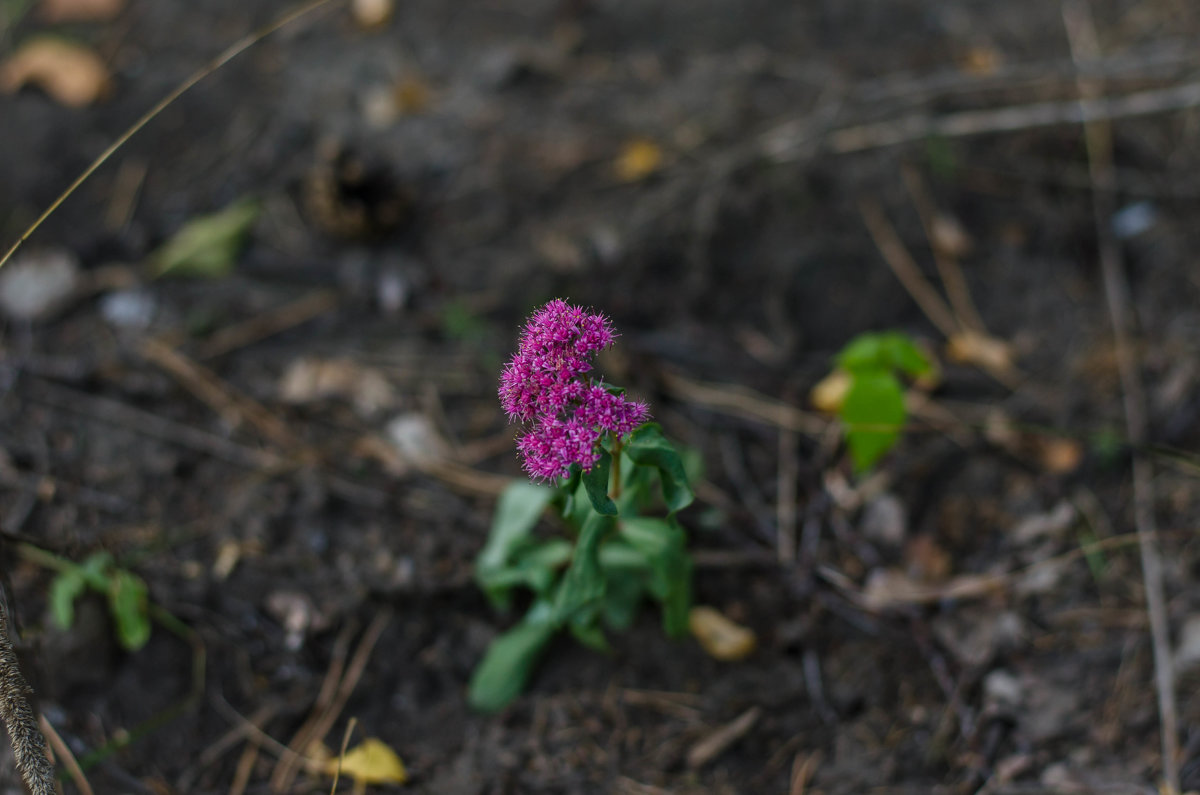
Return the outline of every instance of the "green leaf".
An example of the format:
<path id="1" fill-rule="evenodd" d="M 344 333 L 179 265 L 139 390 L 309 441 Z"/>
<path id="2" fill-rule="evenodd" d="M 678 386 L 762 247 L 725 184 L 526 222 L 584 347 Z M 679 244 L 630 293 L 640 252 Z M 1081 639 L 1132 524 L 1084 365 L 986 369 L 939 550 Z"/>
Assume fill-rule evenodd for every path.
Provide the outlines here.
<path id="1" fill-rule="evenodd" d="M 476 576 L 481 578 L 508 565 L 513 557 L 514 551 L 529 537 L 546 507 L 556 493 L 554 489 L 522 481 L 514 481 L 501 495 L 497 503 L 487 541 L 476 561 Z"/>
<path id="2" fill-rule="evenodd" d="M 560 623 L 568 621 L 579 611 L 602 597 L 605 589 L 605 579 L 600 565 L 598 552 L 601 542 L 613 526 L 613 519 L 597 514 L 592 514 L 583 526 L 576 544 L 572 562 L 563 579 L 555 603 L 555 620 Z"/>
<path id="3" fill-rule="evenodd" d="M 79 570 L 89 587 L 103 593 L 110 589 L 111 577 L 109 570 L 112 566 L 113 560 L 111 555 L 105 551 L 98 551 L 88 556 L 79 566 Z"/>
<path id="4" fill-rule="evenodd" d="M 664 630 L 671 636 L 678 637 L 688 632 L 688 613 L 691 603 L 692 563 L 686 548 L 686 533 L 674 518 L 664 519 L 637 517 L 621 521 L 620 537 L 644 554 L 651 571 L 650 591 L 662 605 Z"/>
<path id="5" fill-rule="evenodd" d="M 503 567 L 477 572 L 477 580 L 489 599 L 498 609 L 507 610 L 510 604 L 511 589 L 518 586 L 526 586 L 540 596 L 546 595 L 555 582 L 559 569 L 571 559 L 573 545 L 564 539 L 558 538 L 531 542 L 514 551 L 515 562 Z"/>
<path id="6" fill-rule="evenodd" d="M 662 485 L 664 500 L 670 512 L 674 513 L 691 504 L 694 498 L 681 457 L 667 439 L 662 434 L 660 426 L 654 423 L 648 423 L 633 432 L 623 450 L 635 464 L 652 467 L 658 470 Z"/>
<path id="7" fill-rule="evenodd" d="M 546 602 L 536 602 L 523 621 L 491 642 L 483 659 L 473 672 L 468 691 L 468 701 L 473 708 L 486 712 L 495 712 L 506 706 L 520 695 L 546 647 L 559 626 L 552 620 L 553 608 Z"/>
<path id="8" fill-rule="evenodd" d="M 647 592 L 646 571 L 622 570 L 619 576 L 609 577 L 602 607 L 603 615 L 606 625 L 615 631 L 625 631 L 633 625 Z"/>
<path id="9" fill-rule="evenodd" d="M 128 571 L 119 568 L 113 575 L 108 593 L 110 612 L 115 622 L 119 642 L 126 650 L 135 651 L 143 647 L 149 639 L 151 630 L 148 609 L 147 587 L 142 579 Z"/>
<path id="10" fill-rule="evenodd" d="M 77 568 L 72 568 L 55 576 L 51 583 L 49 597 L 52 616 L 56 625 L 63 629 L 70 629 L 74 620 L 74 602 L 83 593 L 87 586 L 83 573 Z"/>
<path id="11" fill-rule="evenodd" d="M 226 275 L 231 271 L 246 235 L 258 217 L 260 209 L 256 200 L 243 199 L 216 213 L 196 218 L 183 225 L 176 234 L 153 254 L 151 260 L 155 276 L 171 275 L 216 278 Z"/>
<path id="12" fill-rule="evenodd" d="M 932 366 L 924 354 L 907 335 L 895 331 L 881 335 L 882 343 L 887 364 L 910 376 L 918 376 L 929 372 Z"/>
<path id="13" fill-rule="evenodd" d="M 838 367 L 852 373 L 863 371 L 885 369 L 885 360 L 880 334 L 863 334 L 856 337 L 847 344 L 838 355 L 836 362 Z"/>
<path id="14" fill-rule="evenodd" d="M 596 651 L 609 652 L 611 648 L 603 631 L 597 622 L 597 617 L 600 611 L 598 606 L 594 606 L 593 609 L 578 613 L 568 624 L 568 629 L 574 638 L 583 645 Z"/>
<path id="15" fill-rule="evenodd" d="M 854 376 L 839 415 L 846 426 L 846 436 L 856 471 L 862 472 L 870 468 L 878 459 L 895 445 L 906 418 L 903 390 L 896 377 L 889 372 L 858 372 Z"/>
<path id="16" fill-rule="evenodd" d="M 608 494 L 611 469 L 611 455 L 607 450 L 603 450 L 599 461 L 589 470 L 583 473 L 582 482 L 587 492 L 591 505 L 597 513 L 607 516 L 615 516 L 617 512 L 617 507 Z"/>

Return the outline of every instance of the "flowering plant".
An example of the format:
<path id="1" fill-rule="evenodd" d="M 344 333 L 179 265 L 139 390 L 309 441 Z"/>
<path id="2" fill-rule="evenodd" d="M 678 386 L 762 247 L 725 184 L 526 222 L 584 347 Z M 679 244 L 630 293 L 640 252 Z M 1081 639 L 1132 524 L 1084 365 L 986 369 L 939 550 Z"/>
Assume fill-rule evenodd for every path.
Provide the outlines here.
<path id="1" fill-rule="evenodd" d="M 532 591 L 532 602 L 523 620 L 494 640 L 472 678 L 468 699 L 478 710 L 499 710 L 519 695 L 549 641 L 563 628 L 587 646 L 607 650 L 604 628 L 619 630 L 629 628 L 647 595 L 661 604 L 664 629 L 672 637 L 687 633 L 691 595 L 691 561 L 686 548 L 686 534 L 674 515 L 694 499 L 681 458 L 649 416 L 647 405 L 627 398 L 621 390 L 592 377 L 591 356 L 614 343 L 615 334 L 607 318 L 555 299 L 543 307 L 528 320 L 517 351 L 503 371 L 498 394 L 509 419 L 528 425 L 516 444 L 526 471 L 535 483 L 517 481 L 500 496 L 487 542 L 476 562 L 476 580 L 495 606 L 508 610 L 516 587 Z M 534 532 L 549 507 L 561 518 L 566 534 L 547 538 Z"/>

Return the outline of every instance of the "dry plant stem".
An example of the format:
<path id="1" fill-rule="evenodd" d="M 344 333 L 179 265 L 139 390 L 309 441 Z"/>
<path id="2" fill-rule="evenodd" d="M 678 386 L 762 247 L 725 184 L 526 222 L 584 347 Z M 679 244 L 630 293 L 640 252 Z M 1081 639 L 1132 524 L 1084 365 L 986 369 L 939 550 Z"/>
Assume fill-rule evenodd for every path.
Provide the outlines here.
<path id="1" fill-rule="evenodd" d="M 990 133 L 1013 132 L 1055 125 L 1082 124 L 1182 110 L 1200 106 L 1200 81 L 1165 88 L 1132 93 L 1121 96 L 1101 98 L 1082 103 L 1076 100 L 1053 101 L 984 110 L 959 112 L 939 117 L 919 113 L 883 122 L 865 124 L 833 131 L 828 138 L 830 148 L 837 153 L 850 153 L 927 139 L 932 136 L 955 138 Z"/>
<path id="2" fill-rule="evenodd" d="M 199 82 L 219 69 L 231 60 L 266 37 L 320 7 L 345 0 L 312 0 L 289 11 L 273 22 L 246 36 L 222 52 L 208 64 L 194 73 L 150 109 L 101 153 L 25 231 L 0 259 L 0 267 L 7 263 L 20 246 L 57 210 L 59 206 L 103 165 L 110 157 L 160 113 Z"/>
<path id="3" fill-rule="evenodd" d="M 960 332 L 958 323 L 953 313 L 932 285 L 921 273 L 919 268 L 877 202 L 863 199 L 860 203 L 860 211 L 870 234 L 886 263 L 929 319 L 945 337 L 952 338 Z"/>
<path id="4" fill-rule="evenodd" d="M 32 795 L 53 795 L 55 788 L 54 771 L 46 755 L 46 744 L 27 697 L 31 690 L 20 670 L 9 632 L 9 618 L 4 600 L 0 597 L 0 717 L 6 726 L 14 753 L 16 766 Z"/>
<path id="5" fill-rule="evenodd" d="M 1163 777 L 1169 793 L 1180 793 L 1180 765 L 1174 677 L 1161 557 L 1157 544 L 1154 511 L 1153 465 L 1143 452 L 1147 428 L 1145 401 L 1135 349 L 1130 340 L 1132 322 L 1121 254 L 1110 225 L 1114 205 L 1115 185 L 1111 131 L 1109 124 L 1093 119 L 1085 122 L 1084 133 L 1093 188 L 1093 209 L 1101 268 L 1115 340 L 1115 348 L 1122 389 L 1128 438 L 1135 452 L 1132 465 L 1134 500 L 1134 519 L 1139 545 L 1154 654 L 1156 687 L 1161 731 Z M 1077 64 L 1096 58 L 1100 53 L 1087 0 L 1065 0 L 1062 11 L 1072 53 Z M 1089 109 L 1099 102 L 1096 84 L 1080 77 L 1080 115 L 1087 119 Z"/>
<path id="6" fill-rule="evenodd" d="M 784 429 L 779 432 L 776 509 L 777 535 L 777 554 L 779 562 L 785 566 L 796 561 L 798 514 L 796 500 L 796 492 L 798 480 L 798 435 L 793 431 Z"/>
<path id="7" fill-rule="evenodd" d="M 39 719 L 39 724 L 42 731 L 56 756 L 67 770 L 81 795 L 94 795 L 94 791 L 91 787 L 75 757 L 69 747 L 46 718 L 43 714 Z"/>
<path id="8" fill-rule="evenodd" d="M 927 188 L 916 169 L 906 164 L 902 169 L 902 176 L 920 216 L 926 236 L 931 245 L 934 260 L 959 326 L 985 335 L 986 329 L 973 300 L 958 262 L 938 245 L 935 236 L 936 210 Z"/>

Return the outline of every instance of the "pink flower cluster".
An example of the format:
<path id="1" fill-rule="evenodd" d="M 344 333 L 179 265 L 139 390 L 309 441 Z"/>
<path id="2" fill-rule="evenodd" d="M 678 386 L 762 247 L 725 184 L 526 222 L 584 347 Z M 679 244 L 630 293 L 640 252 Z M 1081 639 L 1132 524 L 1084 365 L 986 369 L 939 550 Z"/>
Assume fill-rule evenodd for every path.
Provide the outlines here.
<path id="1" fill-rule="evenodd" d="M 555 299 L 544 306 L 529 319 L 521 335 L 518 351 L 506 366 L 500 379 L 499 398 L 511 421 L 533 423 L 532 429 L 518 440 L 517 447 L 523 457 L 525 469 L 536 480 L 553 480 L 566 476 L 574 463 L 587 472 L 600 460 L 599 444 L 604 432 L 624 436 L 649 419 L 647 406 L 608 391 L 605 387 L 584 376 L 592 369 L 591 356 L 614 342 L 615 335 L 607 318 Z"/>

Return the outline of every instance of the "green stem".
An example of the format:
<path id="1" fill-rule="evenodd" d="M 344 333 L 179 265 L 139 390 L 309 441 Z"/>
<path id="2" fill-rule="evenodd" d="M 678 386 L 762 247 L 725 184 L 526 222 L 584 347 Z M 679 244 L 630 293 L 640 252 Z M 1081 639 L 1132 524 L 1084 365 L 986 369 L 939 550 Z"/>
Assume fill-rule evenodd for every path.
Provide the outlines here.
<path id="1" fill-rule="evenodd" d="M 612 477 L 610 493 L 610 498 L 615 501 L 620 498 L 621 490 L 621 454 L 623 445 L 622 441 L 619 437 L 614 440 L 611 453 L 612 461 Z"/>

